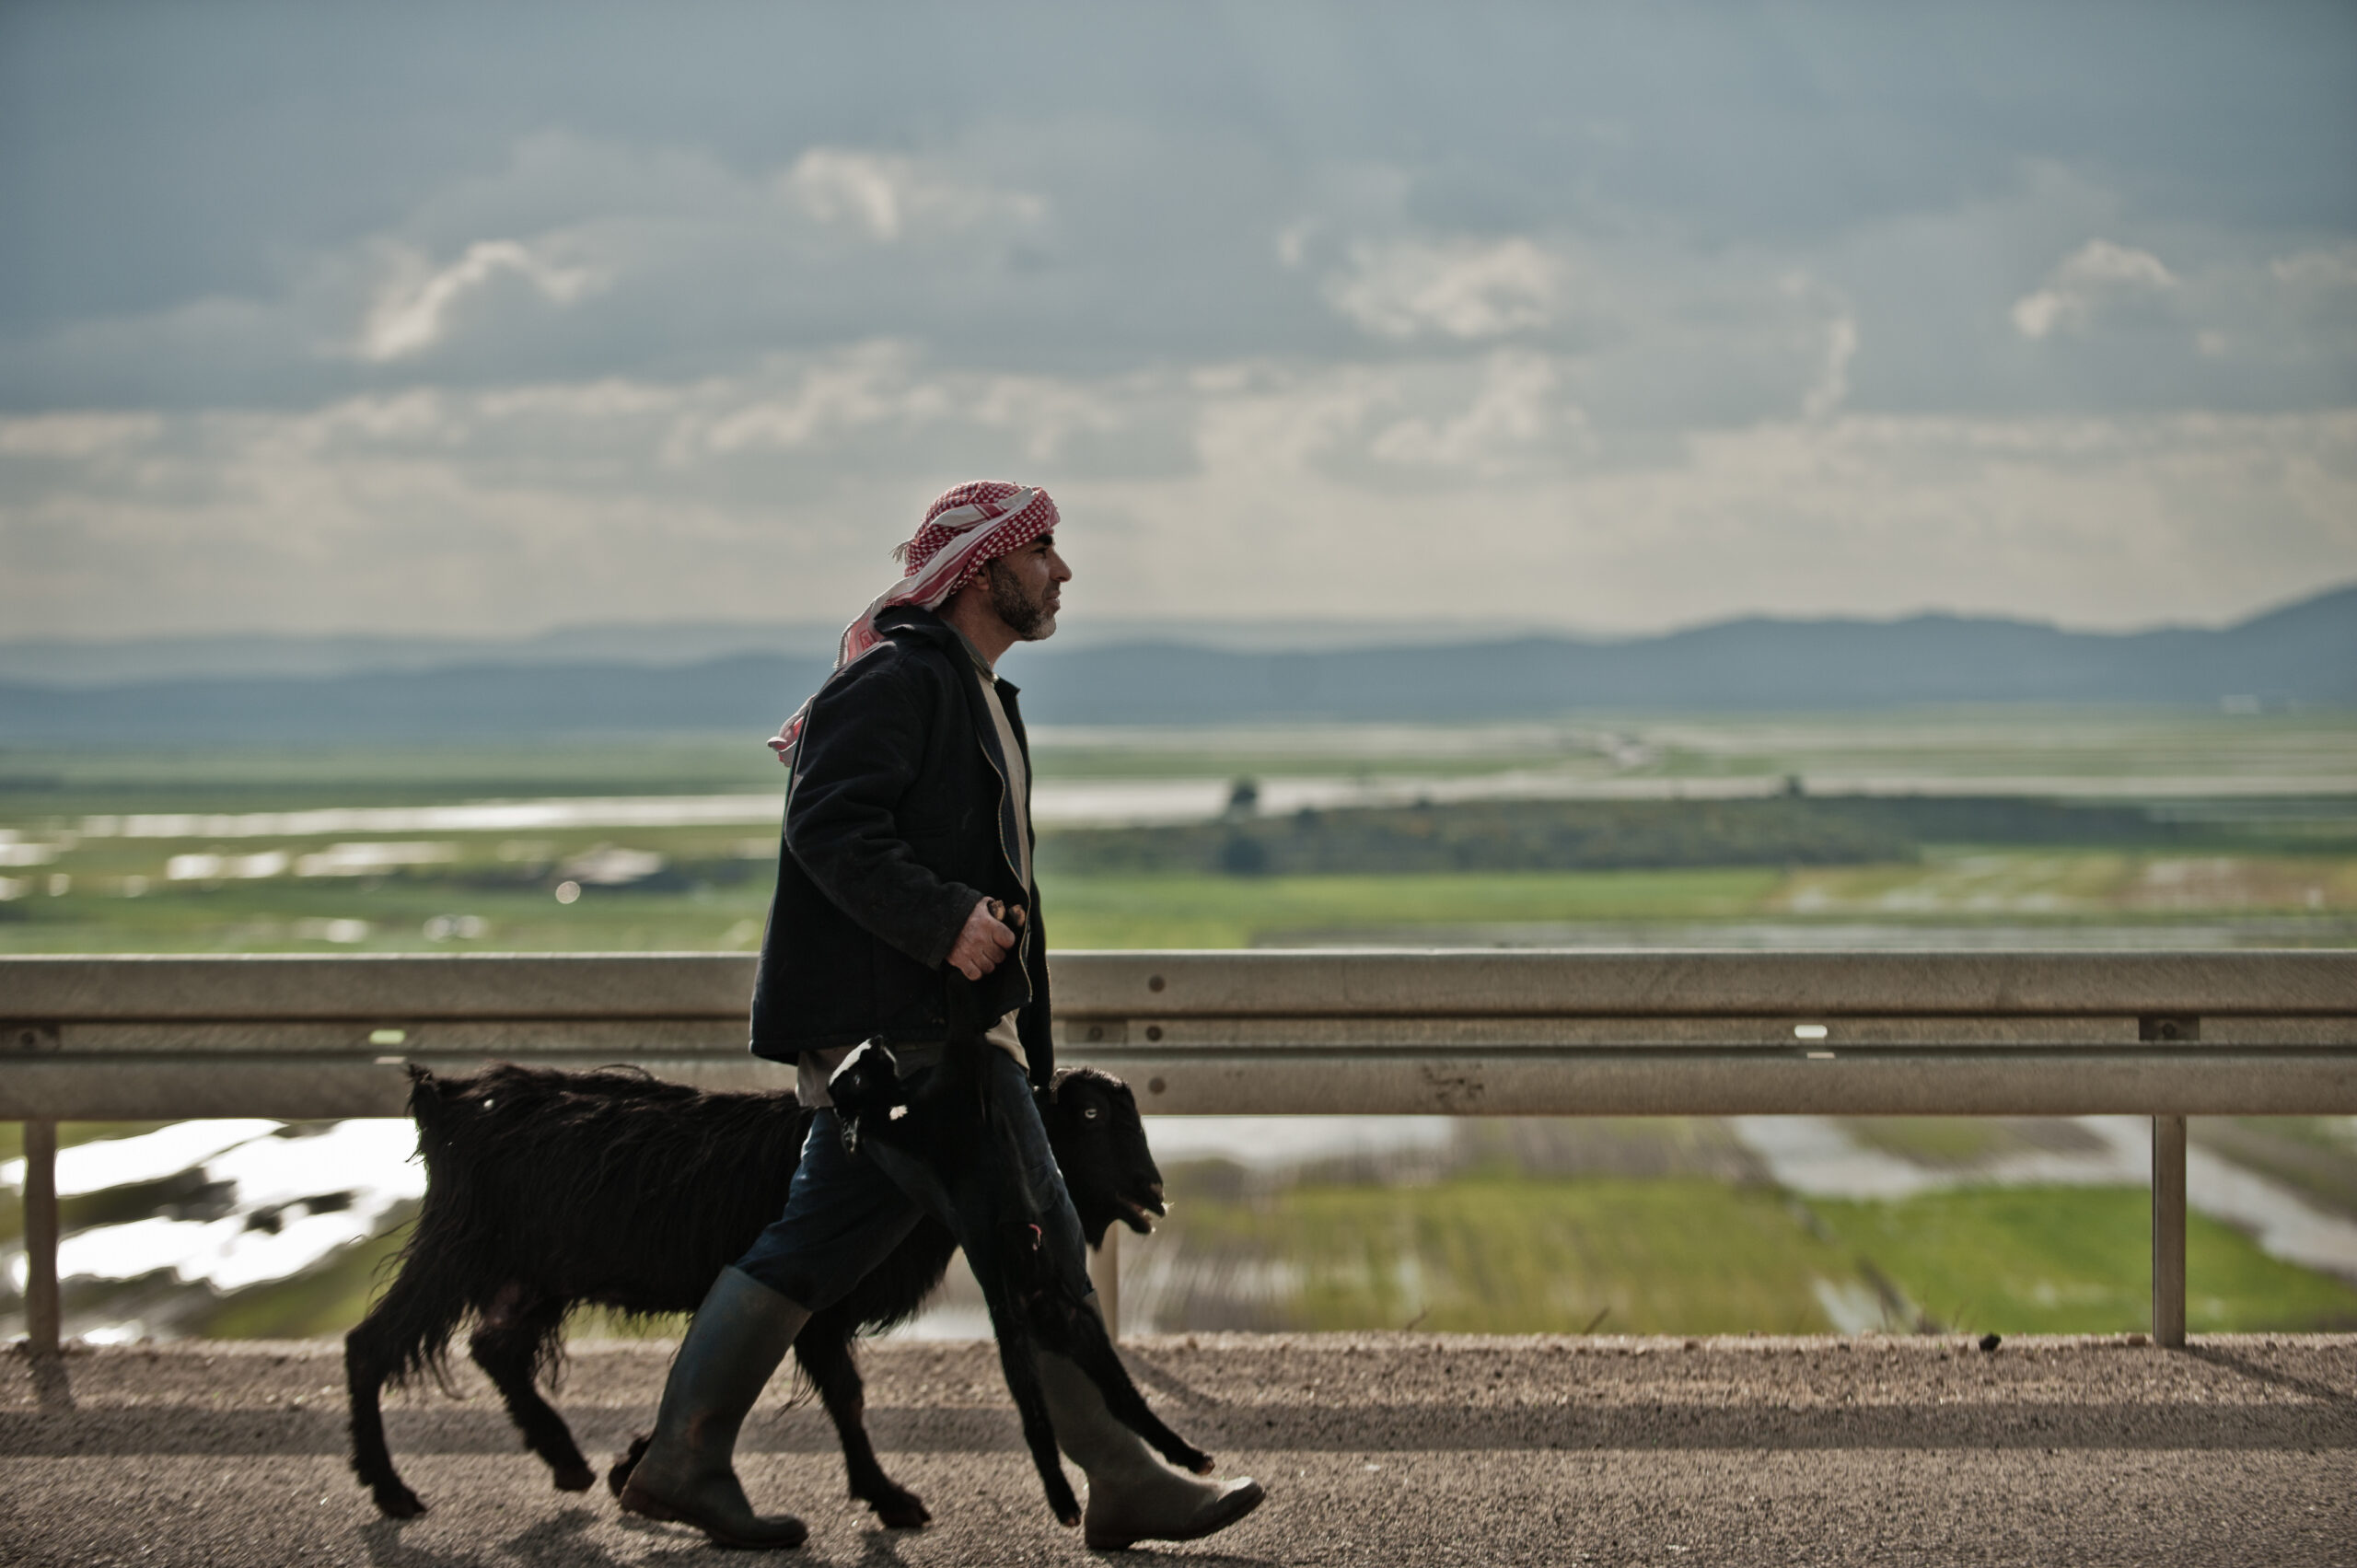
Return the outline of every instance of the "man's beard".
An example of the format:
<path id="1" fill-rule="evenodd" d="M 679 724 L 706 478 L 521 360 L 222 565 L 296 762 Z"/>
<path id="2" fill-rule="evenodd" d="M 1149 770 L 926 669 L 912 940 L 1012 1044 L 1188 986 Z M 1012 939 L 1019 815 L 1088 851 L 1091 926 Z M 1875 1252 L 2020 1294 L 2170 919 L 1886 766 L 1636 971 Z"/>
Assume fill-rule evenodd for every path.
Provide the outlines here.
<path id="1" fill-rule="evenodd" d="M 1027 595 L 1021 583 L 1013 573 L 1002 571 L 997 561 L 987 563 L 985 573 L 992 606 L 1002 621 L 1023 640 L 1039 640 L 1054 630 L 1054 616 L 1045 601 L 1053 586 L 1043 588 L 1038 600 Z"/>

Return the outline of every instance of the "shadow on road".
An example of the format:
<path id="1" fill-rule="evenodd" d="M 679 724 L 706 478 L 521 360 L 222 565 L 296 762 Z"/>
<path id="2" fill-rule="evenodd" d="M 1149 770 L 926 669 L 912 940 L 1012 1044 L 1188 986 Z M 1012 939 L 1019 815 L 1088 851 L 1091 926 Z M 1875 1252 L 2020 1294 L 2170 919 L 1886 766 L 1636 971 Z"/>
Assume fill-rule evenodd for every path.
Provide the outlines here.
<path id="1" fill-rule="evenodd" d="M 1141 1352 L 1132 1349 L 1122 1352 L 1122 1359 L 1136 1381 L 1190 1411 L 1203 1411 L 1225 1407 L 1226 1401 L 1194 1388 Z"/>
<path id="2" fill-rule="evenodd" d="M 2284 1388 L 2328 1404 L 2357 1407 L 2357 1393 L 2263 1365 L 2231 1351 L 2212 1346 L 2187 1345 L 2183 1352 L 2196 1358 L 2274 1387 Z"/>
<path id="3" fill-rule="evenodd" d="M 75 1409 L 66 1353 L 35 1353 L 25 1343 L 9 1346 L 8 1354 L 26 1362 L 29 1377 L 34 1388 L 36 1408 L 42 1412 L 68 1411 Z"/>
<path id="4" fill-rule="evenodd" d="M 1643 1405 L 1351 1405 L 1344 1419 L 1328 1404 L 1217 1406 L 1190 1412 L 1190 1436 L 1216 1451 L 1380 1452 L 1384 1451 L 1982 1449 L 2089 1448 L 2245 1450 L 2357 1448 L 2357 1400 L 2340 1390 L 2211 1353 L 2222 1366 L 2298 1391 L 2315 1402 L 2234 1406 L 2205 1400 L 2096 1402 L 2019 1400 L 1956 1404 L 1768 1408 L 1663 1401 Z M 147 1408 L 0 1411 L 0 1457 L 343 1455 L 347 1442 L 340 1412 Z M 880 1450 L 909 1453 L 1004 1453 L 1023 1448 L 1011 1411 L 873 1410 L 870 1422 Z M 516 1448 L 514 1431 L 497 1411 L 453 1411 L 388 1423 L 396 1454 L 506 1455 Z M 787 1416 L 752 1424 L 739 1448 L 749 1453 L 826 1453 L 836 1446 L 830 1430 Z"/>

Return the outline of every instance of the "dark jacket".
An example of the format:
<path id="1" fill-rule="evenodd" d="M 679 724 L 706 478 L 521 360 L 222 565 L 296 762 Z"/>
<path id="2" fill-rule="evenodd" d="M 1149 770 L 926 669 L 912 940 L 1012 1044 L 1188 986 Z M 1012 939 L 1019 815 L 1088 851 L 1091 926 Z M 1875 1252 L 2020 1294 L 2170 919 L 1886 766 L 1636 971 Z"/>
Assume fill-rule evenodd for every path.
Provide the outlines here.
<path id="1" fill-rule="evenodd" d="M 1010 799 L 1005 765 L 980 683 L 982 677 L 958 633 L 933 612 L 903 607 L 877 618 L 886 642 L 831 676 L 810 707 L 788 790 L 778 877 L 757 972 L 751 1015 L 751 1051 L 779 1062 L 879 1037 L 888 1043 L 942 1040 L 947 1032 L 947 983 L 965 984 L 945 960 L 979 897 L 1027 907 L 1018 947 L 975 987 L 975 1016 L 986 1021 L 1019 1008 L 1018 1028 L 1034 1082 L 1045 1086 L 1053 1065 L 1044 931 L 1036 900 L 1020 880 L 1017 834 L 1030 833 L 1029 798 Z M 1029 772 L 1028 748 L 1014 686 L 1001 679 L 996 687 Z"/>

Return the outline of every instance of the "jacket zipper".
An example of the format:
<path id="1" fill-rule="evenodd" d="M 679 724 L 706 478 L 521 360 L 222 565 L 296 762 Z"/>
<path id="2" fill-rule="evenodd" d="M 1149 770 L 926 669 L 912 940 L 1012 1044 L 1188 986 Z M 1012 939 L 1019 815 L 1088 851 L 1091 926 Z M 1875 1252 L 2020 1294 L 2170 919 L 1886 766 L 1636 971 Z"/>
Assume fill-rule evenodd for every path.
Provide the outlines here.
<path id="1" fill-rule="evenodd" d="M 1002 769 L 990 752 L 990 743 L 981 737 L 979 726 L 972 741 L 983 749 L 983 761 L 988 761 L 990 772 L 999 782 L 999 806 L 990 824 L 990 835 L 999 842 L 999 858 L 1023 891 L 1023 899 L 1030 899 L 1030 883 L 1023 879 L 1023 869 L 1006 855 L 1006 801 L 1014 793 L 1014 786 L 1006 783 L 1006 769 Z M 1023 924 L 1016 935 L 1016 965 L 1023 973 L 1023 997 L 1030 1001 L 1030 911 L 1023 910 Z M 1016 832 L 1023 832 L 1023 820 L 1016 820 Z M 980 668 L 975 671 L 976 679 L 986 679 Z M 992 722 L 989 730 L 997 733 L 997 722 Z M 998 676 L 987 677 L 997 687 Z"/>
<path id="2" fill-rule="evenodd" d="M 1003 768 L 992 756 L 988 744 L 980 734 L 978 726 L 978 744 L 999 784 L 999 803 L 994 814 L 993 830 L 1001 850 L 1002 860 L 1028 900 L 1032 890 L 1022 876 L 1019 866 L 1009 857 L 1004 830 L 1004 816 L 1011 791 L 1010 783 Z M 1025 921 L 1018 933 L 1016 955 L 1026 981 L 1027 998 L 1030 988 L 1027 960 L 1030 929 L 1029 912 L 1027 909 Z M 982 679 L 982 673 L 977 670 L 977 679 Z M 992 727 L 994 734 L 997 726 L 993 721 Z M 1017 830 L 1024 825 L 1018 819 Z M 989 677 L 995 683 L 995 675 Z"/>

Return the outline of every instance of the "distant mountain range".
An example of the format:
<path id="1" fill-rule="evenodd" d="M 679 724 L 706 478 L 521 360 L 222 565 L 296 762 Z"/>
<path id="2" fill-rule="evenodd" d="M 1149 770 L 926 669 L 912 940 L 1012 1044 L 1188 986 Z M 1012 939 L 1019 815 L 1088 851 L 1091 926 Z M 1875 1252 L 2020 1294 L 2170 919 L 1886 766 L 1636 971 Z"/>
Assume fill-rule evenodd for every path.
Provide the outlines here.
<path id="1" fill-rule="evenodd" d="M 161 679 L 326 677 L 469 668 L 590 665 L 678 667 L 761 654 L 831 659 L 843 621 L 781 621 L 578 625 L 507 638 L 373 634 L 218 633 L 98 639 L 69 638 L 0 639 L 0 685 L 106 686 Z M 1322 650 L 1367 646 L 1454 645 L 1551 630 L 1538 625 L 1424 619 L 1407 624 L 1366 620 L 1120 618 L 1082 614 L 1065 616 L 1054 645 L 1059 653 L 1120 644 L 1175 641 L 1192 646 L 1246 652 Z"/>
<path id="2" fill-rule="evenodd" d="M 1125 641 L 1107 631 L 1016 651 L 1005 664 L 1032 724 L 1173 724 L 1301 720 L 1423 721 L 1548 716 L 1583 710 L 1823 710 L 1969 703 L 2216 704 L 2226 703 L 2357 706 L 2357 587 L 2346 587 L 2221 629 L 2094 634 L 2018 621 L 1923 615 L 1895 621 L 1743 619 L 1662 635 L 1610 640 L 1534 634 L 1498 640 L 1318 647 L 1313 638 L 1256 648 L 1232 635 L 1225 646 L 1172 635 Z M 825 677 L 831 634 L 790 626 L 770 632 L 784 646 L 699 656 L 748 628 L 665 628 L 563 633 L 528 645 L 446 645 L 440 664 L 418 653 L 423 644 L 341 640 L 363 668 L 310 675 L 238 671 L 92 681 L 88 664 L 32 654 L 76 645 L 15 644 L 0 690 L 0 745 L 208 740 L 246 742 L 772 727 Z M 636 634 L 638 656 L 614 656 L 616 639 Z"/>

